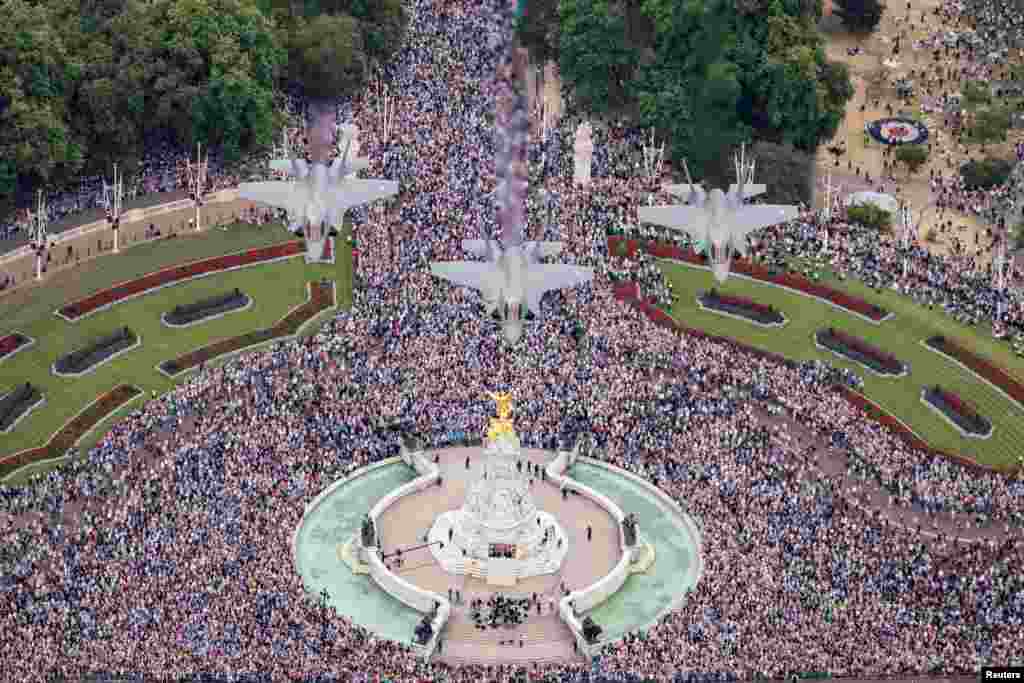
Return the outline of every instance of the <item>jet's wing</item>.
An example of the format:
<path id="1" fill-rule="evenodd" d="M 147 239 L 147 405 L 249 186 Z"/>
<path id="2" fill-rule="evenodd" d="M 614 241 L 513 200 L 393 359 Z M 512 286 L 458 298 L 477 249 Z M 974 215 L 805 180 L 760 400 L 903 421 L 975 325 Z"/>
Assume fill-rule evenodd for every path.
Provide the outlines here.
<path id="1" fill-rule="evenodd" d="M 749 199 L 753 197 L 758 196 L 766 192 L 766 184 L 751 184 L 749 183 L 744 185 L 744 194 L 746 199 Z M 739 186 L 734 183 L 729 185 L 729 193 L 731 194 L 735 192 L 738 187 Z"/>
<path id="2" fill-rule="evenodd" d="M 345 179 L 339 185 L 340 192 L 331 192 L 331 201 L 335 208 L 343 211 L 349 208 L 372 202 L 376 200 L 393 196 L 398 193 L 398 182 L 383 180 Z"/>
<path id="3" fill-rule="evenodd" d="M 747 205 L 739 208 L 732 217 L 734 228 L 733 236 L 738 239 L 744 237 L 750 233 L 769 226 L 795 219 L 798 214 L 798 207 L 787 205 Z"/>
<path id="4" fill-rule="evenodd" d="M 239 198 L 262 203 L 279 208 L 291 210 L 297 205 L 303 204 L 303 198 L 306 193 L 304 186 L 284 181 L 264 181 L 266 182 L 243 183 L 239 185 L 238 194 Z"/>
<path id="5" fill-rule="evenodd" d="M 494 282 L 499 272 L 495 264 L 479 262 L 460 261 L 452 262 L 434 262 L 430 264 L 431 273 L 435 276 L 449 281 L 457 286 L 468 287 L 480 290 L 486 299 L 492 298 L 494 287 Z"/>
<path id="6" fill-rule="evenodd" d="M 651 223 L 687 232 L 695 239 L 702 239 L 704 235 L 704 226 L 707 218 L 706 210 L 700 207 L 681 205 L 667 206 L 637 207 L 638 217 L 641 222 Z"/>
<path id="7" fill-rule="evenodd" d="M 531 301 L 536 300 L 538 303 L 544 292 L 571 287 L 593 280 L 593 269 L 588 267 L 580 267 L 561 264 L 535 264 L 530 266 L 527 272 L 528 287 L 527 299 Z M 533 313 L 540 313 L 536 309 Z"/>

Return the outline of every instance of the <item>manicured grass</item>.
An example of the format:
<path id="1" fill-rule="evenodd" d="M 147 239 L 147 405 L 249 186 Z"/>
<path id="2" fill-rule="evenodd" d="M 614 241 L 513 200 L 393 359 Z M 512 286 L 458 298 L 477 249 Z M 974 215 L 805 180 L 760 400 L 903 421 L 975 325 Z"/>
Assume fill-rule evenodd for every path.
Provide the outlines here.
<path id="1" fill-rule="evenodd" d="M 961 324 L 938 308 L 931 310 L 903 295 L 888 289 L 877 292 L 852 276 L 841 281 L 829 267 L 815 267 L 821 277 L 820 282 L 834 288 L 856 296 L 894 312 L 898 320 L 915 320 L 918 324 L 933 328 L 936 334 L 941 334 L 960 345 L 992 361 L 1020 381 L 1024 381 L 1024 358 L 1017 356 L 1009 343 L 992 337 L 990 324 L 984 323 L 974 327 Z M 789 262 L 796 265 L 812 265 L 813 261 L 793 259 Z"/>
<path id="2" fill-rule="evenodd" d="M 306 282 L 325 278 L 336 281 L 340 307 L 347 308 L 351 302 L 351 253 L 343 239 L 339 239 L 336 264 L 306 265 L 301 255 L 282 262 L 260 265 L 175 285 L 117 305 L 73 324 L 56 317 L 52 312 L 71 299 L 169 265 L 288 240 L 289 234 L 281 228 L 269 225 L 262 228 L 239 226 L 226 231 L 210 230 L 195 238 L 180 238 L 142 246 L 83 265 L 69 277 L 62 275 L 55 286 L 44 286 L 0 300 L 0 334 L 16 329 L 38 340 L 36 344 L 0 366 L 0 392 L 19 382 L 30 381 L 47 395 L 47 404 L 23 420 L 11 434 L 0 434 L 0 456 L 41 445 L 70 418 L 98 396 L 120 383 L 133 384 L 148 393 L 164 394 L 176 384 L 154 369 L 159 362 L 215 341 L 273 325 L 291 309 L 307 300 Z M 126 324 L 142 338 L 142 346 L 81 378 L 59 378 L 52 375 L 49 367 L 58 356 Z M 160 315 L 177 305 L 191 303 L 237 287 L 254 298 L 254 304 L 248 310 L 187 328 L 172 330 L 160 324 Z M 82 453 L 95 444 L 120 417 L 141 405 L 137 402 L 118 413 L 80 443 Z M 33 467 L 36 472 L 51 468 L 52 464 Z M 22 480 L 21 472 L 13 480 Z"/>
<path id="3" fill-rule="evenodd" d="M 724 285 L 716 285 L 722 293 L 749 297 L 761 303 L 774 305 L 791 322 L 783 328 L 764 329 L 702 311 L 694 303 L 695 296 L 712 285 L 711 272 L 674 262 L 662 261 L 662 267 L 678 299 L 670 314 L 682 324 L 725 336 L 799 360 L 816 359 L 847 368 L 864 378 L 866 395 L 906 424 L 934 447 L 971 457 L 984 464 L 1002 465 L 1015 463 L 1024 439 L 1024 411 L 959 366 L 924 348 L 919 342 L 933 334 L 945 334 L 1002 362 L 1006 360 L 959 330 L 951 331 L 949 324 L 939 326 L 936 322 L 952 322 L 896 295 L 876 295 L 868 288 L 846 290 L 894 311 L 897 317 L 878 325 L 874 325 L 815 300 L 774 287 L 732 276 Z M 911 367 L 910 375 L 902 378 L 879 378 L 861 367 L 815 348 L 812 336 L 817 329 L 834 326 L 891 353 Z M 994 435 L 984 443 L 966 439 L 921 404 L 919 398 L 922 385 L 941 383 L 973 403 L 994 425 Z M 929 315 L 914 315 L 914 307 Z"/>

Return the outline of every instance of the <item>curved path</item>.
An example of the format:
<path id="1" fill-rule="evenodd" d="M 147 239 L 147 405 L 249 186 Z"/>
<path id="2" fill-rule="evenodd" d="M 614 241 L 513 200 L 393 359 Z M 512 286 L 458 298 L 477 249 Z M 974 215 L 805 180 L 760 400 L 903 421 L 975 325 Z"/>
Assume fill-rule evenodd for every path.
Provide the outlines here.
<path id="1" fill-rule="evenodd" d="M 785 425 L 790 433 L 805 450 L 806 463 L 828 480 L 836 484 L 845 502 L 874 514 L 892 525 L 909 530 L 920 529 L 922 540 L 932 547 L 940 547 L 944 541 L 967 545 L 984 543 L 993 550 L 1008 543 L 1024 543 L 1024 530 L 1012 528 L 1005 524 L 990 524 L 982 527 L 971 522 L 970 516 L 963 513 L 931 514 L 916 506 L 908 507 L 895 503 L 889 494 L 875 482 L 855 478 L 847 473 L 847 456 L 841 451 L 827 444 L 824 438 L 789 415 L 772 415 L 759 407 L 755 409 L 763 424 L 770 426 Z M 804 469 L 804 478 L 811 480 L 809 469 Z"/>

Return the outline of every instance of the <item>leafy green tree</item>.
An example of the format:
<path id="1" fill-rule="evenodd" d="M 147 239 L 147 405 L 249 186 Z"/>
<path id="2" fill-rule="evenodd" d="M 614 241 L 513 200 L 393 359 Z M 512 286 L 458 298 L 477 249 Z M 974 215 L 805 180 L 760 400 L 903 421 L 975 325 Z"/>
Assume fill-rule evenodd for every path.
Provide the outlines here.
<path id="1" fill-rule="evenodd" d="M 895 154 L 896 160 L 906 168 L 909 176 L 915 174 L 924 164 L 928 158 L 928 151 L 925 146 L 914 144 L 909 145 L 902 145 L 897 148 Z"/>
<path id="2" fill-rule="evenodd" d="M 976 112 L 974 122 L 970 129 L 969 136 L 971 142 L 983 144 L 993 142 L 1001 142 L 1006 140 L 1010 124 L 1010 112 L 1003 106 L 992 106 Z"/>
<path id="3" fill-rule="evenodd" d="M 750 151 L 756 162 L 756 173 L 755 182 L 765 184 L 768 188 L 763 196 L 765 203 L 794 204 L 802 202 L 808 205 L 812 204 L 815 175 L 814 159 L 810 154 L 796 149 L 791 145 L 785 145 L 762 141 L 755 144 Z"/>
<path id="4" fill-rule="evenodd" d="M 560 23 L 560 34 L 558 47 L 560 72 L 564 83 L 572 89 L 579 104 L 594 113 L 601 114 L 620 108 L 627 102 L 628 85 L 639 57 L 638 51 L 627 44 L 624 10 L 608 0 L 560 0 L 558 7 Z"/>
<path id="5" fill-rule="evenodd" d="M 81 167 L 81 155 L 73 145 L 73 135 L 66 123 L 66 93 L 70 90 L 76 70 L 69 57 L 65 43 L 56 27 L 53 12 L 45 5 L 33 4 L 20 0 L 10 0 L 4 3 L 4 20 L 0 25 L 0 89 L 9 104 L 0 115 L 0 157 L 13 164 L 19 175 L 31 183 L 51 183 L 75 175 Z M 5 193 L 18 186 L 18 182 L 10 183 L 9 174 L 4 186 Z"/>
<path id="6" fill-rule="evenodd" d="M 517 21 L 517 33 L 519 42 L 530 51 L 532 57 L 535 62 L 541 63 L 558 58 L 559 28 L 558 0 L 527 0 L 525 14 Z"/>
<path id="7" fill-rule="evenodd" d="M 288 69 L 289 77 L 295 82 L 301 85 L 306 95 L 315 98 L 331 98 L 353 91 L 362 85 L 366 69 L 366 60 L 358 23 L 354 18 L 346 15 L 322 15 L 312 20 L 299 24 L 290 44 Z"/>
<path id="8" fill-rule="evenodd" d="M 873 32 L 881 20 L 885 7 L 879 0 L 834 0 L 833 7 L 833 14 L 839 17 L 848 30 L 855 34 L 865 35 Z"/>
<path id="9" fill-rule="evenodd" d="M 862 225 L 869 228 L 872 228 L 884 233 L 888 233 L 892 231 L 892 214 L 888 211 L 872 204 L 862 204 L 864 205 L 851 206 L 847 208 L 847 218 L 849 222 Z"/>
<path id="10" fill-rule="evenodd" d="M 972 108 L 982 105 L 988 105 L 992 99 L 991 89 L 984 84 L 976 81 L 967 81 L 962 88 L 962 94 L 967 105 Z"/>

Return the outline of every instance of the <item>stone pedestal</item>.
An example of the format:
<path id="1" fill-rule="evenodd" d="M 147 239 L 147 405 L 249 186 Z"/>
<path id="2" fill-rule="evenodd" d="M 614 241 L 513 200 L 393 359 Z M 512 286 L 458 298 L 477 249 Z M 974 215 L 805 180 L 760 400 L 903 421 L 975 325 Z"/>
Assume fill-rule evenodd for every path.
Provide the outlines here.
<path id="1" fill-rule="evenodd" d="M 528 476 L 517 470 L 516 463 L 520 456 L 518 437 L 512 434 L 503 434 L 487 444 L 479 479 L 469 488 L 464 505 L 459 509 L 445 512 L 436 519 L 428 535 L 432 551 L 443 568 L 451 574 L 468 574 L 495 580 L 504 585 L 519 579 L 558 571 L 568 551 L 568 538 L 554 517 L 536 507 L 529 490 Z"/>

